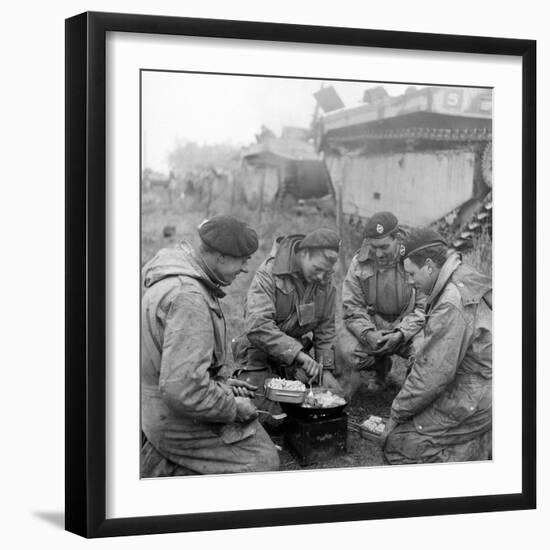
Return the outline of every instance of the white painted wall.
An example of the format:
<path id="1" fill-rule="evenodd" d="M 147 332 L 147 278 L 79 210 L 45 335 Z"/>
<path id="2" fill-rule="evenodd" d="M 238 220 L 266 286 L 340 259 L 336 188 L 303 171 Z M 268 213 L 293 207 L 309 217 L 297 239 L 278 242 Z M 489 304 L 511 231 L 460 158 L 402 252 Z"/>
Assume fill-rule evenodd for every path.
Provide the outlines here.
<path id="1" fill-rule="evenodd" d="M 474 154 L 469 150 L 432 153 L 410 153 L 338 158 L 327 158 L 327 165 L 334 181 L 343 184 L 343 213 L 368 217 L 378 211 L 392 211 L 402 223 L 413 225 L 426 225 L 445 215 L 471 197 L 473 188 Z"/>

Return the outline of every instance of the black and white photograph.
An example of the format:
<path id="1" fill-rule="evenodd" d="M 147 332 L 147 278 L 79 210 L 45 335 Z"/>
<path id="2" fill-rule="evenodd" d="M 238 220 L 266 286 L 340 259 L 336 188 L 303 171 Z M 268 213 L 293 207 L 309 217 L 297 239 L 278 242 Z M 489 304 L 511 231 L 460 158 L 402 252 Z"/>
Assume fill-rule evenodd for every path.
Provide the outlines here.
<path id="1" fill-rule="evenodd" d="M 140 73 L 140 315 L 140 477 L 145 478 L 491 461 L 493 442 L 493 231 L 493 88 L 442 83 L 333 80 L 264 74 L 232 74 L 142 69 Z"/>
<path id="2" fill-rule="evenodd" d="M 512 10 L 473 0 L 444 4 L 435 0 L 370 2 L 176 0 L 43 3 L 32 1 L 7 4 L 3 32 L 2 141 L 3 368 L 6 388 L 2 396 L 3 548 L 78 550 L 99 543 L 104 550 L 128 548 L 258 550 L 351 548 L 425 550 L 515 549 L 548 537 L 550 485 L 544 469 L 550 455 L 547 349 L 550 246 L 550 169 L 544 158 L 549 149 L 550 37 L 543 3 L 527 0 Z"/>
<path id="3" fill-rule="evenodd" d="M 301 25 L 90 12 L 68 19 L 67 98 L 67 263 L 72 285 L 67 290 L 66 400 L 69 411 L 66 428 L 68 530 L 87 537 L 284 526 L 526 509 L 535 507 L 534 228 L 534 42 Z"/>

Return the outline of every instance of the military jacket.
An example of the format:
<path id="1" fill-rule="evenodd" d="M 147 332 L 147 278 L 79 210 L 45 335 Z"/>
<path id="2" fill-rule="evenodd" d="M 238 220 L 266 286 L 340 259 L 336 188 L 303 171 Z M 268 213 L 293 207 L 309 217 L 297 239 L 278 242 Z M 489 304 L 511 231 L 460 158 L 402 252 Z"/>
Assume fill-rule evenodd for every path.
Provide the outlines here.
<path id="1" fill-rule="evenodd" d="M 254 277 L 247 295 L 245 310 L 246 336 L 248 341 L 248 363 L 255 363 L 262 355 L 253 352 L 256 350 L 287 365 L 291 365 L 298 354 L 303 348 L 300 338 L 311 331 L 313 335 L 313 344 L 317 360 L 321 361 L 326 365 L 332 364 L 333 348 L 335 337 L 335 290 L 331 278 L 322 284 L 308 284 L 301 278 L 295 254 L 296 247 L 304 236 L 296 235 L 277 240 L 267 259 L 260 265 Z"/>
<path id="2" fill-rule="evenodd" d="M 166 456 L 176 456 L 184 448 L 195 448 L 219 432 L 223 424 L 234 422 L 236 415 L 236 402 L 230 387 L 225 383 L 228 373 L 224 365 L 226 357 L 226 325 L 218 299 L 225 294 L 208 275 L 206 266 L 185 242 L 176 248 L 161 250 L 143 269 L 145 292 L 142 299 L 142 342 L 141 365 L 142 407 L 142 428 L 150 442 Z"/>
<path id="3" fill-rule="evenodd" d="M 392 415 L 399 423 L 412 419 L 419 433 L 441 436 L 451 432 L 458 439 L 487 431 L 491 424 L 492 404 L 492 294 L 491 279 L 462 263 L 457 253 L 451 255 L 443 266 L 427 302 L 427 319 L 423 345 L 417 353 L 414 365 L 403 386 L 392 405 Z"/>
<path id="4" fill-rule="evenodd" d="M 380 266 L 369 254 L 369 246 L 365 243 L 359 252 L 353 258 L 343 284 L 342 294 L 344 322 L 349 331 L 361 340 L 368 330 L 400 330 L 403 334 L 405 343 L 420 331 L 424 324 L 425 297 L 416 291 L 408 281 L 408 276 L 404 269 L 402 260 L 399 256 L 392 266 Z"/>

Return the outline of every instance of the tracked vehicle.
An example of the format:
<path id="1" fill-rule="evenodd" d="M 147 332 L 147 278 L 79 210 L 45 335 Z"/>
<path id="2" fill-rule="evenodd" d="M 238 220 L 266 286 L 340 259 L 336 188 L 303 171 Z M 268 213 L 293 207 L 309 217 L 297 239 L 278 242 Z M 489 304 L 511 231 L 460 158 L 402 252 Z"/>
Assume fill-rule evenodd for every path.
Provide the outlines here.
<path id="1" fill-rule="evenodd" d="M 317 145 L 323 156 L 335 189 L 340 191 L 343 213 L 347 222 L 360 228 L 375 211 L 388 210 L 394 212 L 403 224 L 414 226 L 432 225 L 445 234 L 455 248 L 466 248 L 476 233 L 482 231 L 490 232 L 492 224 L 492 93 L 491 89 L 447 87 L 410 88 L 400 96 L 390 97 L 378 87 L 374 93 L 365 92 L 365 102 L 355 107 L 339 109 L 319 117 L 316 131 Z"/>

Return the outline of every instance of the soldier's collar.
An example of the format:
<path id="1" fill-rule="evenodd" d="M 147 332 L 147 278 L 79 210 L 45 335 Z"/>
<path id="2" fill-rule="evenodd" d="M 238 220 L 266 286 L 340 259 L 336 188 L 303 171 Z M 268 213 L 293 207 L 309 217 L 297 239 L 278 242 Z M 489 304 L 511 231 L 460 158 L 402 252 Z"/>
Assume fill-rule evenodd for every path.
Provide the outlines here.
<path id="1" fill-rule="evenodd" d="M 441 268 L 433 288 L 427 299 L 427 305 L 432 304 L 437 298 L 455 271 L 461 263 L 461 256 L 457 253 L 451 253 Z"/>
<path id="2" fill-rule="evenodd" d="M 195 254 L 195 258 L 198 264 L 203 271 L 204 275 L 203 281 L 211 292 L 218 298 L 222 298 L 226 296 L 226 293 L 222 290 L 221 286 L 229 286 L 229 283 L 226 283 L 217 277 L 214 273 L 210 268 L 200 253 L 196 252 Z"/>
<path id="3" fill-rule="evenodd" d="M 303 235 L 293 235 L 284 239 L 280 242 L 274 257 L 273 269 L 272 271 L 274 275 L 292 274 L 300 271 L 300 267 L 296 255 L 297 247 L 299 243 L 303 239 Z"/>
<path id="4" fill-rule="evenodd" d="M 366 240 L 363 240 L 362 244 L 357 256 L 358 261 L 363 262 L 364 262 L 369 259 L 370 255 L 370 248 Z"/>

